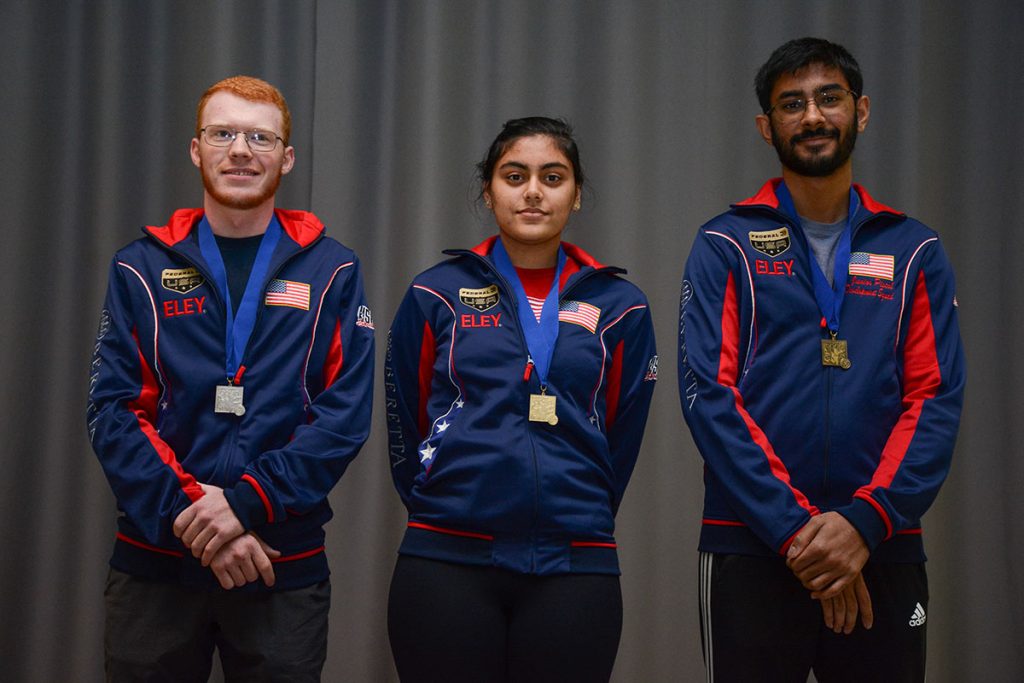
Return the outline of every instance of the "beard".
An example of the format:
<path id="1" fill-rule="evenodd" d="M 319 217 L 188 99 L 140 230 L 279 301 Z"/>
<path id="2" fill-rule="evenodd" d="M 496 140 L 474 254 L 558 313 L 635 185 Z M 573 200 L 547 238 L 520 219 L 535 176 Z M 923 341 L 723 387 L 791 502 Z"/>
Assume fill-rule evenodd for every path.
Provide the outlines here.
<path id="1" fill-rule="evenodd" d="M 200 170 L 204 188 L 209 195 L 218 203 L 229 208 L 241 210 L 252 209 L 261 205 L 274 197 L 281 181 L 282 175 L 279 169 L 274 175 L 269 176 L 269 182 L 255 194 L 247 195 L 238 195 L 225 193 L 218 188 L 211 174 L 204 165 L 200 163 Z"/>
<path id="2" fill-rule="evenodd" d="M 856 116 L 845 130 L 834 128 L 830 130 L 822 127 L 815 130 L 802 132 L 786 140 L 771 122 L 772 142 L 782 166 L 800 175 L 811 177 L 824 177 L 830 175 L 847 162 L 853 151 L 858 133 L 857 129 L 858 125 L 857 117 Z M 805 139 L 824 135 L 838 139 L 836 152 L 829 154 L 814 153 L 809 159 L 799 156 L 796 149 L 797 143 Z"/>

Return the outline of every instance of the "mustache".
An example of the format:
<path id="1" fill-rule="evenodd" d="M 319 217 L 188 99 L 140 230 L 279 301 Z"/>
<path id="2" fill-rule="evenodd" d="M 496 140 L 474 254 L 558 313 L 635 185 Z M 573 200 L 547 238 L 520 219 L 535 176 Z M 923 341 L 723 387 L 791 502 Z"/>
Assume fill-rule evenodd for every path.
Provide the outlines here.
<path id="1" fill-rule="evenodd" d="M 829 137 L 838 138 L 839 132 L 837 129 L 829 130 L 822 128 L 797 134 L 790 139 L 790 144 L 795 144 L 803 140 L 812 138 L 828 136 Z"/>

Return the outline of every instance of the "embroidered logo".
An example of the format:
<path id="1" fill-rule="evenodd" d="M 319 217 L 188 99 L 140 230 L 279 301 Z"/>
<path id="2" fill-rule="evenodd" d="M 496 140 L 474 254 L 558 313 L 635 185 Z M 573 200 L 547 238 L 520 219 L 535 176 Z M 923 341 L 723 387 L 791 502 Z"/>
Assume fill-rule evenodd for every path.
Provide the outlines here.
<path id="1" fill-rule="evenodd" d="M 658 372 L 658 355 L 653 355 L 649 362 L 647 371 L 642 381 L 656 381 Z"/>
<path id="2" fill-rule="evenodd" d="M 310 306 L 310 284 L 298 282 L 275 279 L 268 284 L 265 299 L 265 306 L 285 306 L 308 310 Z"/>
<path id="3" fill-rule="evenodd" d="M 206 296 L 200 297 L 189 297 L 164 301 L 162 307 L 164 317 L 168 318 L 201 314 L 205 312 L 204 304 Z"/>
<path id="4" fill-rule="evenodd" d="M 559 322 L 564 322 L 578 325 L 583 327 L 595 334 L 601 312 L 601 309 L 585 302 L 575 301 L 564 301 L 559 306 Z"/>
<path id="5" fill-rule="evenodd" d="M 358 326 L 367 328 L 371 330 L 375 329 L 372 319 L 372 313 L 370 308 L 365 305 L 360 305 L 357 310 L 357 314 L 356 325 Z"/>
<path id="6" fill-rule="evenodd" d="M 481 312 L 486 311 L 493 307 L 499 303 L 499 291 L 497 285 L 492 285 L 482 288 L 460 288 L 459 293 L 459 299 L 465 305 Z"/>
<path id="7" fill-rule="evenodd" d="M 189 292 L 204 284 L 205 280 L 196 267 L 191 267 L 187 268 L 165 269 L 161 271 L 161 285 L 166 289 L 184 294 Z"/>
<path id="8" fill-rule="evenodd" d="M 111 326 L 111 316 L 109 310 L 104 308 L 101 312 L 100 320 L 96 335 L 96 341 L 102 340 L 108 332 Z"/>
<path id="9" fill-rule="evenodd" d="M 882 255 L 863 252 L 855 252 L 850 254 L 849 271 L 850 275 L 884 279 L 892 282 L 894 273 L 894 257 L 890 255 Z"/>
<path id="10" fill-rule="evenodd" d="M 775 230 L 763 231 L 754 231 L 748 232 L 748 236 L 751 246 L 758 251 L 765 254 L 770 257 L 774 257 L 783 253 L 789 249 L 791 245 L 791 240 L 789 230 L 786 226 L 781 226 Z"/>
<path id="11" fill-rule="evenodd" d="M 919 601 L 915 607 L 914 611 L 908 623 L 912 627 L 918 627 L 923 625 L 926 620 L 926 613 Z"/>

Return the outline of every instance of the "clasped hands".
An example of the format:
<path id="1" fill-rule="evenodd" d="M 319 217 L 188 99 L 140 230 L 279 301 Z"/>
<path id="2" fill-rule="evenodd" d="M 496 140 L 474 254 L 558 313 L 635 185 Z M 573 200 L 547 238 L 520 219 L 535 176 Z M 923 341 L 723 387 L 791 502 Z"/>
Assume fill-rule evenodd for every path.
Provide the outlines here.
<path id="1" fill-rule="evenodd" d="M 200 484 L 205 494 L 178 515 L 173 524 L 173 532 L 205 567 L 209 566 L 224 589 L 239 587 L 262 578 L 267 587 L 274 585 L 275 577 L 271 560 L 280 556 L 280 552 L 272 548 L 254 533 L 246 531 L 232 510 L 221 488 L 206 484 Z"/>
<path id="2" fill-rule="evenodd" d="M 874 620 L 870 596 L 861 571 L 870 553 L 858 531 L 840 513 L 828 512 L 812 517 L 797 535 L 786 552 L 786 563 L 805 588 L 811 591 L 811 598 L 820 600 L 826 625 L 836 633 L 852 634 L 859 614 L 863 627 L 870 629 Z"/>

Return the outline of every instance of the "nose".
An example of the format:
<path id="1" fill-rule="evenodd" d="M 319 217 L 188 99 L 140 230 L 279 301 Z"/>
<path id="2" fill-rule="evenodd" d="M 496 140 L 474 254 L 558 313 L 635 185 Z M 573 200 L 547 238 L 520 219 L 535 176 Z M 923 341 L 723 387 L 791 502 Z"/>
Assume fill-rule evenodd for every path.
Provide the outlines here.
<path id="1" fill-rule="evenodd" d="M 810 127 L 816 127 L 826 120 L 825 117 L 814 99 L 809 99 L 801 116 L 801 122 Z"/>
<path id="2" fill-rule="evenodd" d="M 536 177 L 531 177 L 524 190 L 524 197 L 528 200 L 539 201 L 542 196 L 542 191 L 540 179 Z"/>
<path id="3" fill-rule="evenodd" d="M 237 132 L 229 147 L 229 153 L 233 156 L 252 156 L 252 152 L 249 146 L 244 133 L 240 132 Z"/>

